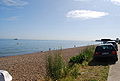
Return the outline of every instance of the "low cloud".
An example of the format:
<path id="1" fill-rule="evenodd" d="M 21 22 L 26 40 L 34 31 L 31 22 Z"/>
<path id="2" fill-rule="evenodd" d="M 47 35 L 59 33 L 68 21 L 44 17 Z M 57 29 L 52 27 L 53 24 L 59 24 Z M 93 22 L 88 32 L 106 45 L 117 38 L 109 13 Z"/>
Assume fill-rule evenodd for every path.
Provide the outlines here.
<path id="1" fill-rule="evenodd" d="M 68 18 L 74 18 L 87 19 L 100 18 L 104 16 L 109 15 L 109 13 L 103 12 L 94 11 L 88 10 L 71 10 L 73 11 L 69 11 L 66 16 Z"/>
<path id="2" fill-rule="evenodd" d="M 3 4 L 9 6 L 24 6 L 28 4 L 28 2 L 20 0 L 2 0 Z"/>
<path id="3" fill-rule="evenodd" d="M 112 3 L 116 5 L 120 6 L 120 0 L 111 0 Z"/>

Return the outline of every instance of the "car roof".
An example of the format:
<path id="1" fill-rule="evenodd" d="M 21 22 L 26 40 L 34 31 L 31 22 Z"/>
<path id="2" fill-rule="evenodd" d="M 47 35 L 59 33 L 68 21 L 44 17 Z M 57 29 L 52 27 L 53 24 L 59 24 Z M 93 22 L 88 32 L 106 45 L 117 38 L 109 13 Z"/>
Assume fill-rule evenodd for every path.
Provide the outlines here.
<path id="1" fill-rule="evenodd" d="M 101 44 L 98 46 L 109 45 L 113 46 L 113 45 L 109 43 L 104 43 L 106 44 Z"/>
<path id="2" fill-rule="evenodd" d="M 114 42 L 117 43 L 115 41 L 107 41 L 110 42 Z"/>

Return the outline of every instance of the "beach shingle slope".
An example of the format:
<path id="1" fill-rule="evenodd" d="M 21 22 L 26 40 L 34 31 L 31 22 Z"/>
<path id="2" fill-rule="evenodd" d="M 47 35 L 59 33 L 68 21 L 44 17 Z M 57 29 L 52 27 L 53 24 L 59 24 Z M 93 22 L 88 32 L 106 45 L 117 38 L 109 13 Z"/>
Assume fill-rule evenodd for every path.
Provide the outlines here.
<path id="1" fill-rule="evenodd" d="M 16 56 L 12 56 L 4 57 L 0 58 L 0 70 L 5 70 L 7 71 L 12 75 L 13 79 L 12 81 L 39 81 L 44 79 L 45 76 L 46 78 L 46 62 L 45 58 L 46 60 L 46 56 L 47 54 L 48 56 L 49 52 L 57 52 L 55 51 L 49 51 L 47 52 L 41 52 L 30 54 L 20 55 Z M 62 50 L 62 54 L 64 59 L 68 62 L 70 57 L 74 56 L 78 54 L 79 54 L 80 51 L 86 48 L 86 46 L 82 47 L 72 48 Z"/>

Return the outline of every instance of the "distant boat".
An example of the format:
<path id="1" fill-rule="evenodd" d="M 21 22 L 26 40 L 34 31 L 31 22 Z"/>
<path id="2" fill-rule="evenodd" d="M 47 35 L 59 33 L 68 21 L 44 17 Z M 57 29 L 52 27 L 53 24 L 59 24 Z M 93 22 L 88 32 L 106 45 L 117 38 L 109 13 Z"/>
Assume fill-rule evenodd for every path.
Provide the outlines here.
<path id="1" fill-rule="evenodd" d="M 16 37 L 14 40 L 18 40 Z"/>

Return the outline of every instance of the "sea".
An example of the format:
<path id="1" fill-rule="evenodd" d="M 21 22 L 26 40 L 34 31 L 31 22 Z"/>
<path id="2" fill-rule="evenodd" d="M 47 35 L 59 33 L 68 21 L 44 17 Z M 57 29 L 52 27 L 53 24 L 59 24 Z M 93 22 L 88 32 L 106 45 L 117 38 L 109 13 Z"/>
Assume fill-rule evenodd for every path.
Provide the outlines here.
<path id="1" fill-rule="evenodd" d="M 92 41 L 79 41 L 63 40 L 25 40 L 19 39 L 21 40 L 7 39 L 0 39 L 0 57 L 11 56 L 21 55 L 26 54 L 37 52 L 42 52 L 52 50 L 56 50 L 69 48 L 78 47 L 84 46 L 97 44 L 96 42 Z"/>

